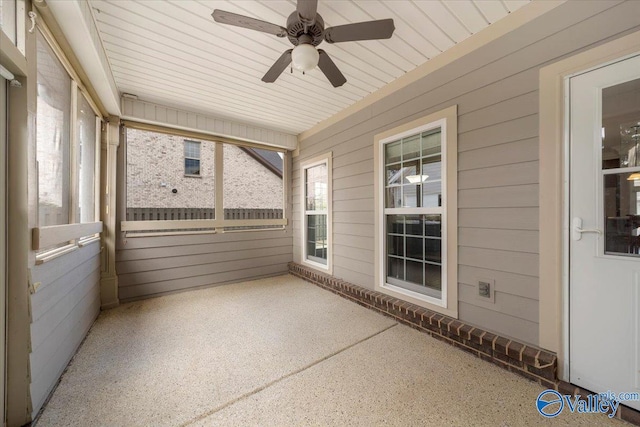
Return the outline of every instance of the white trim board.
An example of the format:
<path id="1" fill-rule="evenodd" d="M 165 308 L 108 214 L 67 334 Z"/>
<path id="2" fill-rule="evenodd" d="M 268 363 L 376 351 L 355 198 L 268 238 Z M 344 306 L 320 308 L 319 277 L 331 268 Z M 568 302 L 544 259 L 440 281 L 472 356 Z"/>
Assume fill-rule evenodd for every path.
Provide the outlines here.
<path id="1" fill-rule="evenodd" d="M 640 52 L 640 31 L 638 31 L 544 67 L 540 71 L 539 109 L 540 113 L 539 132 L 539 186 L 540 190 L 539 225 L 539 251 L 540 255 L 539 270 L 540 289 L 539 294 L 539 347 L 558 353 L 558 378 L 565 379 L 567 364 L 568 333 L 566 313 L 567 308 L 568 284 L 566 274 L 566 247 L 565 236 L 568 224 L 565 199 L 567 190 L 567 137 L 565 79 L 569 77 L 622 58 Z"/>
<path id="2" fill-rule="evenodd" d="M 118 90 L 96 26 L 90 4 L 86 1 L 54 1 L 45 3 L 56 19 L 57 23 L 90 81 L 101 102 L 110 115 L 121 115 L 120 106 L 118 100 Z"/>
<path id="3" fill-rule="evenodd" d="M 33 228 L 32 233 L 32 250 L 38 250 L 56 245 L 62 243 L 102 232 L 103 226 L 102 222 L 60 225 Z"/>
<path id="4" fill-rule="evenodd" d="M 295 150 L 297 146 L 297 139 L 295 135 L 217 117 L 184 110 L 128 97 L 121 97 L 123 119 L 149 124 L 202 133 L 214 136 L 231 138 L 238 140 L 273 147 L 282 148 L 286 150 Z"/>
<path id="5" fill-rule="evenodd" d="M 299 169 L 301 187 L 300 208 L 301 234 L 302 264 L 318 270 L 325 271 L 329 274 L 333 274 L 333 212 L 333 169 L 332 164 L 333 152 L 330 151 L 323 154 L 302 162 Z M 327 264 L 325 265 L 307 258 L 308 256 L 306 246 L 307 231 L 306 190 L 305 171 L 310 168 L 322 164 L 327 164 L 327 192 L 328 196 L 327 209 L 323 214 L 327 214 Z"/>

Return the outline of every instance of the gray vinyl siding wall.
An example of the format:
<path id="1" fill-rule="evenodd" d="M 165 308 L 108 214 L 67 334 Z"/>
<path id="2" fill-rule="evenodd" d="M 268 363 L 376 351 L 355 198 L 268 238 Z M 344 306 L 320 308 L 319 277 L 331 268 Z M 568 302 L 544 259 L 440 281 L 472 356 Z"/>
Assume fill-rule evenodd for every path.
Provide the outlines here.
<path id="1" fill-rule="evenodd" d="M 287 273 L 287 265 L 292 259 L 292 235 L 290 226 L 284 230 L 231 232 L 219 234 L 206 234 L 127 238 L 125 244 L 119 246 L 116 256 L 116 268 L 118 276 L 120 302 L 193 288 L 230 283 Z"/>
<path id="2" fill-rule="evenodd" d="M 100 310 L 100 242 L 96 241 L 73 252 L 31 268 L 32 282 L 41 284 L 35 293 L 31 295 L 31 310 L 32 314 L 31 335 L 32 351 L 30 355 L 31 379 L 31 394 L 33 406 L 33 415 L 37 414 L 98 315 Z"/>
<path id="3" fill-rule="evenodd" d="M 373 290 L 374 284 L 374 184 L 373 145 L 374 135 L 453 105 L 458 104 L 458 146 L 459 316 L 462 320 L 532 344 L 538 344 L 538 193 L 538 106 L 539 68 L 589 47 L 639 29 L 640 1 L 600 2 L 569 2 L 509 34 L 467 55 L 300 142 L 300 152 L 293 165 L 294 261 L 301 262 L 300 162 L 328 151 L 333 151 L 333 275 Z M 478 278 L 496 279 L 495 305 L 476 300 L 474 284 Z"/>

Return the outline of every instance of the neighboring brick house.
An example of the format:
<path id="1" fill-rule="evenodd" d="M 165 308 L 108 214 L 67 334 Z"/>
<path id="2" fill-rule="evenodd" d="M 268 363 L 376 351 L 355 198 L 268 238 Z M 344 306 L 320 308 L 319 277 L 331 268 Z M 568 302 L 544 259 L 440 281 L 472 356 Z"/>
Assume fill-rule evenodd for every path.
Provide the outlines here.
<path id="1" fill-rule="evenodd" d="M 127 220 L 134 220 L 131 214 L 134 210 L 151 209 L 155 212 L 159 209 L 169 210 L 186 209 L 194 212 L 198 211 L 199 218 L 209 218 L 215 206 L 214 142 L 193 140 L 177 136 L 127 128 Z M 282 159 L 279 153 L 266 150 L 238 147 L 228 144 L 224 144 L 224 205 L 225 211 L 241 209 L 260 210 L 268 209 L 282 211 L 283 202 Z M 202 214 L 203 210 L 208 210 L 206 214 Z M 137 216 L 137 220 L 143 219 Z"/>

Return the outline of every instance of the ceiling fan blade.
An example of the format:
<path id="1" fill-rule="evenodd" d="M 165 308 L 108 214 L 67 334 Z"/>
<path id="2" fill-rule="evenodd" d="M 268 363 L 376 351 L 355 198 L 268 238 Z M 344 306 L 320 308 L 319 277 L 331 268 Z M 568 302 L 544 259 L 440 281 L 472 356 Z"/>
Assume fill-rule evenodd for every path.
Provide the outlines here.
<path id="1" fill-rule="evenodd" d="M 330 82 L 334 87 L 339 87 L 343 85 L 347 80 L 331 59 L 327 53 L 323 49 L 318 49 L 319 57 L 318 68 L 323 72 Z"/>
<path id="2" fill-rule="evenodd" d="M 317 10 L 317 0 L 297 0 L 297 12 L 300 19 L 303 24 L 312 25 L 315 21 Z"/>
<path id="3" fill-rule="evenodd" d="M 395 29 L 393 19 L 384 19 L 382 20 L 370 21 L 331 27 L 325 30 L 324 36 L 326 41 L 330 43 L 353 41 L 381 39 L 387 39 L 391 37 Z"/>
<path id="4" fill-rule="evenodd" d="M 286 37 L 287 31 L 285 28 L 278 25 L 241 15 L 217 9 L 215 9 L 211 15 L 216 22 L 250 29 L 275 35 L 279 37 Z"/>
<path id="5" fill-rule="evenodd" d="M 291 56 L 292 50 L 291 48 L 283 53 L 263 77 L 262 81 L 270 83 L 275 82 L 275 81 L 289 65 L 292 60 Z"/>

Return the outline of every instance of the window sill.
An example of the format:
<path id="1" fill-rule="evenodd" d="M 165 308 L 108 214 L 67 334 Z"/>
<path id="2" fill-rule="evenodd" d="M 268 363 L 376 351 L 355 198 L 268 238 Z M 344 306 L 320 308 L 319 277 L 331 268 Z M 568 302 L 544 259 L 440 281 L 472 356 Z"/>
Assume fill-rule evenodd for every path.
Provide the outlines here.
<path id="1" fill-rule="evenodd" d="M 306 259 L 305 259 L 301 261 L 303 265 L 328 274 L 332 274 L 332 269 L 328 264 L 326 265 L 319 263 Z"/>
<path id="2" fill-rule="evenodd" d="M 36 255 L 36 260 L 35 264 L 40 265 L 53 260 L 67 254 L 75 251 L 79 249 L 79 246 L 75 244 L 70 244 L 65 246 L 51 250 L 45 252 L 40 254 Z"/>
<path id="3" fill-rule="evenodd" d="M 78 246 L 80 247 L 84 247 L 89 245 L 100 241 L 100 237 L 99 235 L 96 235 L 87 237 L 78 240 Z"/>
<path id="4" fill-rule="evenodd" d="M 132 238 L 153 237 L 170 236 L 193 235 L 217 234 L 216 230 L 201 230 L 199 231 L 170 231 L 148 232 L 126 232 L 126 238 Z"/>
<path id="5" fill-rule="evenodd" d="M 71 224 L 41 227 L 32 228 L 32 249 L 36 251 L 46 248 L 54 246 L 85 237 L 94 235 L 102 232 L 103 225 L 102 222 L 96 222 L 92 223 Z"/>
<path id="6" fill-rule="evenodd" d="M 212 230 L 219 231 L 226 227 L 249 227 L 272 226 L 285 226 L 289 223 L 287 219 L 269 219 L 227 220 L 168 220 L 146 221 L 121 221 L 121 231 L 128 232 L 142 232 L 159 233 L 168 234 L 165 232 L 170 232 L 178 230 L 183 233 L 187 230 L 202 229 L 210 229 L 208 230 L 198 230 L 198 232 L 211 232 Z M 256 231 L 254 230 L 239 230 L 242 231 Z"/>
<path id="7" fill-rule="evenodd" d="M 374 290 L 384 294 L 422 307 L 453 318 L 458 318 L 458 314 L 457 310 L 448 308 L 446 302 L 446 296 L 442 299 L 438 299 L 414 292 L 386 283 L 381 285 L 376 285 Z"/>
<path id="8" fill-rule="evenodd" d="M 189 174 L 184 174 L 183 176 L 186 178 L 200 178 L 201 180 L 202 176 L 203 175 Z"/>

